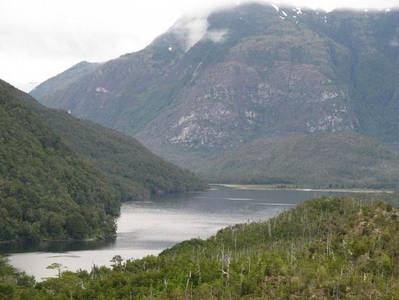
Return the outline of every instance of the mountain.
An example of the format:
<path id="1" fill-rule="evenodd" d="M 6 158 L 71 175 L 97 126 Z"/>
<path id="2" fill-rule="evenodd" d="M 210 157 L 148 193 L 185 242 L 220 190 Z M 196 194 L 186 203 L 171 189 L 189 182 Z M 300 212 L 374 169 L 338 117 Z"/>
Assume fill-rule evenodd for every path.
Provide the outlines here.
<path id="1" fill-rule="evenodd" d="M 27 105 L 40 116 L 43 121 L 69 145 L 72 149 L 92 162 L 105 173 L 110 181 L 119 192 L 121 201 L 136 200 L 149 197 L 155 194 L 196 191 L 206 189 L 206 183 L 191 172 L 180 168 L 155 155 L 135 139 L 119 132 L 94 123 L 90 121 L 78 119 L 67 113 L 60 110 L 52 110 L 46 108 L 30 98 L 22 98 Z"/>
<path id="2" fill-rule="evenodd" d="M 398 36 L 396 28 L 399 21 L 399 12 L 394 10 L 358 12 L 338 10 L 329 13 L 289 7 L 279 8 L 269 5 L 247 4 L 211 13 L 206 20 L 197 20 L 195 30 L 191 19 L 182 18 L 170 29 L 141 51 L 125 55 L 110 61 L 61 90 L 55 89 L 38 98 L 42 103 L 69 111 L 74 115 L 94 121 L 134 136 L 154 152 L 182 166 L 196 171 L 204 169 L 207 176 L 218 174 L 217 182 L 232 179 L 231 169 L 240 176 L 241 168 L 221 168 L 235 152 L 241 166 L 253 165 L 252 171 L 261 182 L 268 182 L 270 178 L 277 178 L 283 182 L 305 183 L 302 172 L 286 174 L 284 164 L 274 165 L 277 161 L 283 162 L 286 156 L 285 149 L 294 149 L 300 137 L 304 138 L 301 149 L 290 153 L 289 157 L 299 157 L 306 149 L 306 140 L 316 133 L 349 133 L 348 138 L 336 139 L 335 150 L 324 157 L 321 151 L 319 160 L 330 167 L 345 157 L 356 157 L 358 152 L 345 144 L 348 139 L 355 140 L 375 162 L 362 164 L 363 159 L 353 159 L 360 164 L 342 164 L 342 169 L 329 174 L 329 168 L 323 168 L 328 176 L 318 177 L 317 184 L 328 185 L 344 181 L 359 170 L 373 170 L 380 155 L 366 137 L 370 137 L 393 149 L 398 149 L 399 143 L 397 116 L 399 112 Z M 382 186 L 392 170 L 380 177 L 377 170 L 367 181 Z M 387 165 L 397 166 L 397 152 L 391 152 L 387 160 L 376 168 L 382 170 Z M 264 158 L 261 163 L 251 164 L 251 151 Z M 287 145 L 278 151 L 272 149 L 274 142 Z M 309 161 L 308 168 L 297 168 L 312 173 L 314 165 Z M 273 161 L 265 154 L 273 150 L 276 154 Z M 359 180 L 349 184 L 364 186 Z"/>
<path id="3" fill-rule="evenodd" d="M 58 90 L 62 90 L 66 88 L 71 84 L 79 80 L 86 75 L 91 73 L 101 65 L 100 63 L 92 63 L 83 61 L 73 66 L 69 69 L 37 86 L 32 90 L 31 89 L 30 93 L 33 97 L 39 99 L 52 92 Z"/>
<path id="4" fill-rule="evenodd" d="M 201 190 L 205 188 L 205 184 L 190 172 L 181 169 L 156 156 L 134 139 L 123 134 L 86 121 L 79 120 L 67 113 L 46 108 L 31 97 L 0 80 L 1 147 L 0 152 L 1 161 L 0 172 L 0 241 L 82 238 L 116 234 L 114 219 L 119 213 L 121 201 L 146 198 L 153 194 Z"/>

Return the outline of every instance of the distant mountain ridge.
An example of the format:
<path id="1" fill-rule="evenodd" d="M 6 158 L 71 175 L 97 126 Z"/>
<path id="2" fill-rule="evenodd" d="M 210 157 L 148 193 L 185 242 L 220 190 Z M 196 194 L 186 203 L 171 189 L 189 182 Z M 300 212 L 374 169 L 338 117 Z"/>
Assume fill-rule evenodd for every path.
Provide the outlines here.
<path id="1" fill-rule="evenodd" d="M 281 139 L 282 143 L 289 143 L 294 135 L 305 136 L 317 133 L 345 132 L 357 137 L 359 144 L 366 140 L 360 135 L 366 135 L 394 148 L 399 146 L 399 124 L 396 119 L 399 114 L 398 34 L 399 12 L 395 10 L 361 12 L 341 11 L 326 12 L 288 7 L 276 8 L 270 5 L 246 4 L 215 12 L 209 15 L 203 37 L 193 44 L 188 29 L 182 25 L 190 22 L 183 19 L 143 50 L 109 61 L 65 88 L 52 90 L 37 100 L 49 106 L 64 109 L 79 117 L 86 118 L 134 136 L 156 153 L 191 170 L 203 170 L 207 175 L 218 173 L 220 181 L 231 177 L 231 172 L 215 170 L 214 160 L 226 163 L 231 152 L 244 153 L 250 149 L 261 156 L 261 141 Z M 281 179 L 304 183 L 301 176 L 294 178 L 280 169 Z M 338 175 L 320 183 L 325 185 L 332 181 L 342 181 Z M 338 161 L 340 156 L 350 154 L 338 152 L 328 164 Z M 238 165 L 245 165 L 247 155 L 240 155 Z M 379 177 L 375 173 L 372 177 L 377 183 L 386 180 Z M 373 169 L 368 163 L 355 168 Z M 268 181 L 269 175 L 260 176 L 260 181 Z M 266 173 L 255 166 L 254 173 Z M 263 160 L 265 166 L 272 162 Z M 369 149 L 374 155 L 378 159 L 378 154 Z M 340 149 L 352 150 L 336 145 Z"/>
<path id="2" fill-rule="evenodd" d="M 82 61 L 67 70 L 48 80 L 41 84 L 39 88 L 35 88 L 29 92 L 30 95 L 37 99 L 43 98 L 46 94 L 51 93 L 56 90 L 62 90 L 67 87 L 71 84 L 74 83 L 83 77 L 93 72 L 97 67 L 101 66 L 101 63 L 93 63 Z"/>

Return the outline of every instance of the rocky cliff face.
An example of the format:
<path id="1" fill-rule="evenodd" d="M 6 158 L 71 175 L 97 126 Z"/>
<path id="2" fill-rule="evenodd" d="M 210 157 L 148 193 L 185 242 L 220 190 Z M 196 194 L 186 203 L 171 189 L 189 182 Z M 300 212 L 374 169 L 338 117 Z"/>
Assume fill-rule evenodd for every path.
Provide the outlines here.
<path id="1" fill-rule="evenodd" d="M 372 136 L 392 145 L 397 145 L 399 125 L 395 120 L 395 112 L 399 113 L 398 80 L 399 11 L 354 12 L 340 11 L 328 13 L 292 8 L 278 9 L 268 5 L 250 4 L 216 12 L 200 22 L 202 29 L 195 32 L 189 29 L 190 20 L 183 19 L 142 51 L 126 55 L 105 64 L 63 90 L 56 90 L 39 99 L 50 106 L 69 110 L 72 114 L 98 122 L 135 136 L 153 151 L 185 166 L 190 157 L 220 154 L 268 137 L 284 137 L 321 132 L 358 132 Z"/>
<path id="2" fill-rule="evenodd" d="M 165 143 L 176 144 L 185 148 L 230 148 L 248 142 L 265 135 L 285 135 L 295 133 L 303 133 L 341 131 L 352 131 L 358 128 L 358 122 L 351 99 L 351 84 L 343 78 L 345 70 L 339 70 L 333 65 L 343 65 L 350 60 L 350 51 L 338 43 L 323 35 L 316 33 L 297 20 L 305 13 L 294 9 L 290 20 L 283 20 L 273 7 L 249 6 L 244 9 L 238 8 L 225 12 L 217 13 L 209 17 L 208 32 L 223 32 L 223 36 L 219 41 L 201 40 L 188 51 L 176 64 L 175 69 L 184 70 L 186 78 L 177 79 L 188 81 L 173 100 L 174 104 L 167 112 L 160 114 L 137 136 L 150 147 L 157 148 Z M 188 56 L 198 58 L 187 68 L 181 68 Z M 154 139 L 153 132 L 162 135 Z"/>

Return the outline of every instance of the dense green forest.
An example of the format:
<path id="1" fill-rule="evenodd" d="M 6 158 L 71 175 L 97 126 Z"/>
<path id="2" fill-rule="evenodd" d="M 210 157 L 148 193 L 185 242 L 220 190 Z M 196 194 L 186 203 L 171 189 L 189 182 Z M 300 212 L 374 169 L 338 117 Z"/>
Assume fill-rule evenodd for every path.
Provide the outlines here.
<path id="1" fill-rule="evenodd" d="M 0 241 L 36 241 L 44 239 L 78 239 L 114 235 L 116 228 L 114 219 L 119 214 L 121 201 L 150 197 L 151 194 L 205 189 L 204 182 L 196 178 L 191 172 L 182 170 L 153 154 L 132 138 L 86 121 L 81 121 L 63 112 L 48 110 L 31 97 L 4 82 L 0 81 L 0 216 Z"/>
<path id="2" fill-rule="evenodd" d="M 94 266 L 91 271 L 61 272 L 54 278 L 50 278 L 38 283 L 24 274 L 14 274 L 3 257 L 1 269 L 0 297 L 7 299 L 399 299 L 399 249 L 399 213 L 389 202 L 375 201 L 367 204 L 364 200 L 352 198 L 329 198 L 325 197 L 307 201 L 267 221 L 235 225 L 221 230 L 214 236 L 206 240 L 194 239 L 180 243 L 157 256 L 150 256 L 137 260 L 131 260 L 116 256 L 112 258 L 112 268 Z M 55 264 L 48 267 L 60 270 L 62 266 Z"/>
<path id="3" fill-rule="evenodd" d="M 118 195 L 115 189 L 106 179 L 94 165 L 74 152 L 29 109 L 14 96 L 14 89 L 4 82 L 0 82 L 0 156 L 1 160 L 0 171 L 0 241 L 19 240 L 27 240 L 34 241 L 45 238 L 49 239 L 82 238 L 114 234 L 115 230 L 114 217 L 118 215 L 120 206 Z"/>

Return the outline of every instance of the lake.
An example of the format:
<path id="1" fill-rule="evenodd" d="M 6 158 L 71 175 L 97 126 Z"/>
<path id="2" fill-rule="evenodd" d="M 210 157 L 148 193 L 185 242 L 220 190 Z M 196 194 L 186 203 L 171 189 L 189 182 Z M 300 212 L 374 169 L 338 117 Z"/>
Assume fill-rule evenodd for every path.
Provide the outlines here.
<path id="1" fill-rule="evenodd" d="M 121 214 L 117 221 L 118 225 L 117 237 L 106 241 L 64 242 L 46 242 L 38 244 L 0 245 L 0 253 L 9 253 L 11 264 L 19 270 L 35 276 L 37 280 L 56 275 L 57 270 L 49 270 L 45 268 L 55 262 L 62 264 L 64 270 L 74 271 L 80 269 L 91 270 L 93 265 L 100 265 L 110 266 L 112 257 L 119 254 L 124 258 L 141 258 L 147 255 L 155 255 L 181 241 L 193 238 L 200 238 L 204 239 L 215 234 L 220 229 L 229 225 L 246 222 L 266 220 L 277 215 L 282 212 L 309 198 L 315 197 L 336 195 L 338 193 L 319 191 L 238 189 L 221 186 L 213 186 L 210 190 L 200 193 L 158 196 L 148 201 L 129 202 L 122 205 Z"/>

